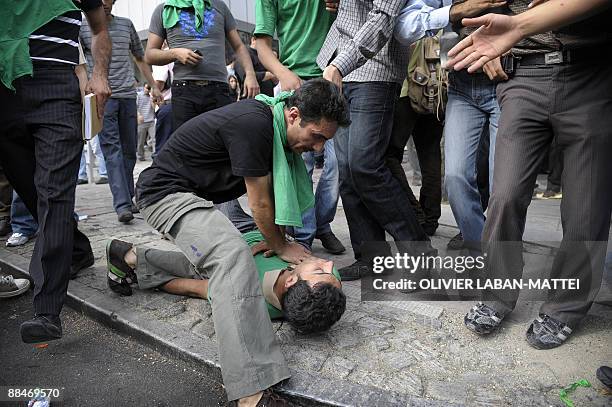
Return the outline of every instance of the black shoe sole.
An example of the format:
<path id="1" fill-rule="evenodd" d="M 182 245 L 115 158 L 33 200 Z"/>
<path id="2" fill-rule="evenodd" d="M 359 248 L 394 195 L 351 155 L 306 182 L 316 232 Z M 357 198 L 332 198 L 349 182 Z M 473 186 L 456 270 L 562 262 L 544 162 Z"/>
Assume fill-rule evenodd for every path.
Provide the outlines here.
<path id="1" fill-rule="evenodd" d="M 51 341 L 61 339 L 62 337 L 61 329 L 59 333 L 55 332 L 51 332 L 48 327 L 42 324 L 29 324 L 25 323 L 20 326 L 20 332 L 22 339 L 23 343 L 38 343 Z M 24 325 L 26 326 L 24 329 Z"/>

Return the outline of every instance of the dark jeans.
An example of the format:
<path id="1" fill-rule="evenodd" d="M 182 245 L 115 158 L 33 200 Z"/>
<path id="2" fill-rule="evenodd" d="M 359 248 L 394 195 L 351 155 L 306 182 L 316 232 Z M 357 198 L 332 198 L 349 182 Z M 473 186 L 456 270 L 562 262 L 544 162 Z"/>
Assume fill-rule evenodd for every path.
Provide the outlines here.
<path id="1" fill-rule="evenodd" d="M 556 138 L 550 147 L 549 154 L 548 170 L 547 185 L 546 189 L 550 191 L 561 192 L 561 181 L 563 170 L 563 151 L 562 147 L 557 144 Z"/>
<path id="2" fill-rule="evenodd" d="M 172 113 L 172 104 L 170 103 L 161 106 L 156 113 L 156 117 L 155 144 L 155 151 L 154 155 L 157 155 L 161 149 L 170 137 L 174 129 Z"/>
<path id="3" fill-rule="evenodd" d="M 495 155 L 494 182 L 482 239 L 488 252 L 489 275 L 496 278 L 521 278 L 523 267 L 521 240 L 524 232 L 527 212 L 538 171 L 554 137 L 563 151 L 563 199 L 561 205 L 561 217 L 563 228 L 563 239 L 552 266 L 551 278 L 580 278 L 580 290 L 551 290 L 549 299 L 541 307 L 540 311 L 566 323 L 573 328 L 587 313 L 600 287 L 612 211 L 612 190 L 609 183 L 612 169 L 612 67 L 607 64 L 582 64 L 539 67 L 520 67 L 510 81 L 498 84 L 497 91 L 501 112 Z M 518 291 L 497 293 L 499 301 L 491 304 L 502 314 L 510 312 L 516 304 Z"/>
<path id="4" fill-rule="evenodd" d="M 102 150 L 106 165 L 109 184 L 113 197 L 113 206 L 117 213 L 130 210 L 134 193 L 134 185 L 133 172 L 136 161 L 137 137 L 137 107 L 135 98 L 110 98 L 105 105 L 103 128 L 99 135 L 100 146 Z"/>
<path id="5" fill-rule="evenodd" d="M 1 164 L 0 162 L 0 219 L 10 216 L 10 210 L 12 199 L 12 189 L 10 184 L 7 179 Z"/>
<path id="6" fill-rule="evenodd" d="M 443 124 L 432 114 L 425 115 L 416 113 L 411 107 L 409 97 L 403 97 L 398 100 L 396 104 L 393 126 L 393 130 L 386 157 L 386 164 L 399 182 L 408 196 L 417 216 L 421 215 L 420 223 L 429 227 L 437 228 L 441 212 L 442 187 L 441 182 L 441 154 L 440 143 L 443 132 Z M 415 144 L 422 176 L 422 185 L 418 202 L 411 189 L 401 164 L 406 144 L 411 134 Z"/>
<path id="7" fill-rule="evenodd" d="M 386 231 L 397 241 L 430 241 L 418 222 L 406 194 L 397 180 L 391 173 L 385 163 L 385 157 L 391 136 L 395 103 L 400 86 L 394 83 L 374 82 L 365 83 L 345 83 L 342 89 L 348 102 L 351 122 L 350 127 L 338 129 L 334 139 L 339 168 L 340 192 L 349 228 L 351 242 L 356 259 L 361 259 L 361 247 L 364 242 L 373 241 L 384 241 Z"/>
<path id="8" fill-rule="evenodd" d="M 172 86 L 172 110 L 174 125 L 174 129 L 178 129 L 185 122 L 203 113 L 230 104 L 236 100 L 230 97 L 229 84 L 220 82 L 212 82 L 207 86 L 185 85 L 177 85 L 175 82 Z"/>
<path id="9" fill-rule="evenodd" d="M 69 280 L 71 262 L 92 252 L 88 238 L 78 230 L 73 214 L 77 176 L 83 143 L 81 136 L 81 100 L 78 83 L 73 67 L 62 64 L 47 64 L 43 67 L 36 63 L 33 77 L 24 76 L 14 82 L 16 93 L 0 85 L 0 160 L 10 183 L 23 200 L 31 214 L 38 220 L 39 232 L 29 266 L 29 272 L 34 281 L 34 309 L 37 314 L 50 314 L 59 315 L 64 302 Z"/>

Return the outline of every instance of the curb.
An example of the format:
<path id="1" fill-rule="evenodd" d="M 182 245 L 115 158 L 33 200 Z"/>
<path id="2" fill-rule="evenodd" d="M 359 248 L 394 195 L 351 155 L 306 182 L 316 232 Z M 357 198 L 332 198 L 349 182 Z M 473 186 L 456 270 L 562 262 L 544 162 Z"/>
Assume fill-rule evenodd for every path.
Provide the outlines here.
<path id="1" fill-rule="evenodd" d="M 143 318 L 141 314 L 131 310 L 114 301 L 114 297 L 105 292 L 88 287 L 71 279 L 66 300 L 66 305 L 111 328 L 150 346 L 161 352 L 183 360 L 197 363 L 220 382 L 222 382 L 220 370 L 217 360 L 217 347 L 215 343 L 204 338 L 195 339 L 187 330 L 168 329 L 165 325 L 149 319 Z M 304 371 L 291 370 L 292 378 L 277 386 L 276 389 L 294 403 L 301 406 L 332 406 L 337 407 L 360 406 L 384 406 L 451 407 L 460 405 L 392 392 L 369 386 L 363 386 L 344 380 L 329 380 Z M 27 271 L 28 262 L 21 256 L 0 248 L 0 264 L 4 272 L 31 279 Z"/>

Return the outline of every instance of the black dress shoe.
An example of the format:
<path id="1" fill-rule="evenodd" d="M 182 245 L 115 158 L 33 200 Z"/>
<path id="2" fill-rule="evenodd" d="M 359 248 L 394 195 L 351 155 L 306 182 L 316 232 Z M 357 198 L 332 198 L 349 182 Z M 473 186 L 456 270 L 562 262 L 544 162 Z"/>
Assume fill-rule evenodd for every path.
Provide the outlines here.
<path id="1" fill-rule="evenodd" d="M 54 316 L 44 314 L 46 315 L 37 315 L 32 319 L 21 324 L 20 331 L 23 343 L 37 343 L 60 339 L 62 336 L 62 328 L 59 316 Z"/>
<path id="2" fill-rule="evenodd" d="M 78 185 L 88 184 L 88 180 L 86 179 L 78 178 L 77 182 L 77 186 Z"/>
<path id="3" fill-rule="evenodd" d="M 346 250 L 344 246 L 334 234 L 331 231 L 315 237 L 320 240 L 323 246 L 329 253 L 334 254 L 341 254 Z"/>
<path id="4" fill-rule="evenodd" d="M 78 272 L 86 268 L 93 266 L 95 261 L 94 256 L 92 250 L 84 256 L 78 259 L 74 260 L 71 266 L 70 279 L 73 279 L 77 277 Z"/>
<path id="5" fill-rule="evenodd" d="M 3 237 L 7 235 L 12 232 L 12 230 L 10 221 L 10 217 L 6 216 L 8 217 L 0 217 L 0 237 Z"/>
<path id="6" fill-rule="evenodd" d="M 464 242 L 463 237 L 461 233 L 459 233 L 453 237 L 448 243 L 447 245 L 447 249 L 452 250 L 459 250 L 463 249 L 464 245 Z"/>
<path id="7" fill-rule="evenodd" d="M 370 273 L 371 271 L 367 264 L 361 261 L 362 260 L 358 260 L 350 265 L 339 269 L 338 272 L 340 275 L 342 281 L 350 281 L 357 280 Z"/>

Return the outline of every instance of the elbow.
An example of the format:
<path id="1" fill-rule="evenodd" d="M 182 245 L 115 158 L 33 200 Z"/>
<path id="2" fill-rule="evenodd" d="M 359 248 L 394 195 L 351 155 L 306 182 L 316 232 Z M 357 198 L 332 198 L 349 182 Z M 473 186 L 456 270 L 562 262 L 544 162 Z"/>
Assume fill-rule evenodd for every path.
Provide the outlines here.
<path id="1" fill-rule="evenodd" d="M 144 55 L 144 62 L 149 65 L 154 65 L 154 62 L 152 58 L 150 50 L 147 50 Z"/>

